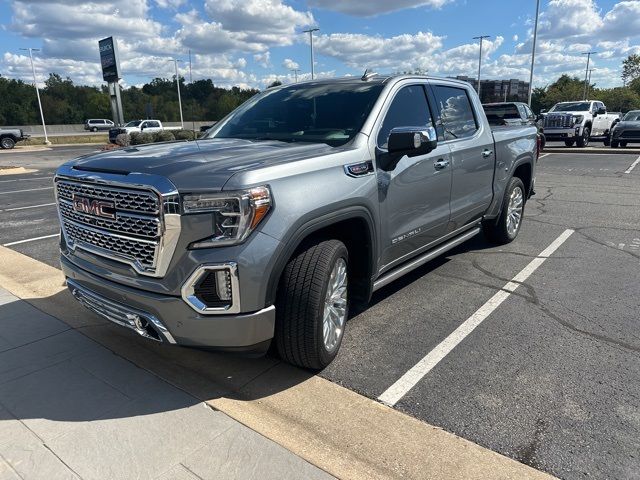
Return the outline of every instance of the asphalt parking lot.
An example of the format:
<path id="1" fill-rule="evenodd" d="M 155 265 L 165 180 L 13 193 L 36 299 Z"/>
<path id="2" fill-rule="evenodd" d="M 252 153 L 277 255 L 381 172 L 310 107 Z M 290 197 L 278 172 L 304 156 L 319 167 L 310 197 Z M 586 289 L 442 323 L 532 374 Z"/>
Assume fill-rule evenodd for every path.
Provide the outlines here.
<path id="1" fill-rule="evenodd" d="M 535 195 L 527 204 L 524 223 L 518 239 L 507 247 L 494 247 L 478 237 L 377 292 L 367 310 L 355 314 L 348 324 L 340 356 L 320 376 L 376 400 L 433 352 L 441 351 L 443 342 L 470 319 L 482 319 L 429 368 L 423 368 L 393 404 L 396 409 L 560 478 L 640 478 L 640 327 L 637 322 L 640 309 L 640 166 L 630 170 L 638 155 L 566 154 L 544 154 L 539 161 Z M 52 177 L 55 167 L 69 158 L 92 151 L 96 147 L 63 147 L 45 151 L 2 154 L 0 165 L 19 165 L 38 170 L 24 174 L 0 176 L 0 244 L 56 267 L 58 223 L 53 198 Z M 502 303 L 485 305 L 503 291 Z M 540 254 L 552 246 L 558 247 L 547 256 Z"/>

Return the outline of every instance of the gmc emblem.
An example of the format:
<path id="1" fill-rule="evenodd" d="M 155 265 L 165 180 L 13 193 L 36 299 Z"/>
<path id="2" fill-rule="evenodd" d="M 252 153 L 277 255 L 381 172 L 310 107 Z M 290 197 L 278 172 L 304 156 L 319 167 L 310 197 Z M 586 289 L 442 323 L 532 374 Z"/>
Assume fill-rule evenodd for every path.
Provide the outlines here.
<path id="1" fill-rule="evenodd" d="M 78 212 L 111 219 L 116 219 L 115 210 L 115 202 L 100 200 L 74 195 L 73 198 L 73 209 Z"/>

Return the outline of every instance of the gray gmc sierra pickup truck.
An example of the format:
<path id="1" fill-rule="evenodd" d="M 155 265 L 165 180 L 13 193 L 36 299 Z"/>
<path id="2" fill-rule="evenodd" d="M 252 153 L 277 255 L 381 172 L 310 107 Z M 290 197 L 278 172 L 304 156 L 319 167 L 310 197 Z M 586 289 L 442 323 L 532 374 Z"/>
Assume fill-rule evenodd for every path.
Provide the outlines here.
<path id="1" fill-rule="evenodd" d="M 350 306 L 357 302 L 367 303 L 373 292 L 481 232 L 501 244 L 512 241 L 519 232 L 526 200 L 533 192 L 538 151 L 536 127 L 520 126 L 491 130 L 476 93 L 467 83 L 428 76 L 368 76 L 307 82 L 268 89 L 236 109 L 199 140 L 131 147 L 81 157 L 60 166 L 54 179 L 61 225 L 61 263 L 71 294 L 90 310 L 147 338 L 171 344 L 264 353 L 273 341 L 279 355 L 289 363 L 320 370 L 332 361 L 340 347 Z"/>

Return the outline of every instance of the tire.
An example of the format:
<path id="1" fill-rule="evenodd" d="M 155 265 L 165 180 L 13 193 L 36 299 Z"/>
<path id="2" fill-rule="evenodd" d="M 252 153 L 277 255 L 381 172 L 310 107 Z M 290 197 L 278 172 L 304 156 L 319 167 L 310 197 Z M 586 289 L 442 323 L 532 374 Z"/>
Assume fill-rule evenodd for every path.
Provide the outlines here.
<path id="1" fill-rule="evenodd" d="M 499 244 L 506 244 L 512 242 L 517 236 L 521 227 L 526 199 L 525 188 L 521 179 L 517 177 L 512 177 L 508 184 L 503 199 L 501 213 L 497 220 L 485 221 L 483 224 L 483 231 L 487 239 L 492 242 Z M 519 208 L 519 213 L 518 224 L 514 230 L 510 221 L 510 206 L 513 197 L 513 202 L 512 207 Z M 520 199 L 519 206 L 517 200 L 518 196 L 518 188 Z"/>
<path id="2" fill-rule="evenodd" d="M 604 146 L 610 146 L 610 144 L 611 142 L 609 137 L 607 136 L 603 141 Z"/>
<path id="3" fill-rule="evenodd" d="M 574 144 L 575 143 L 574 140 L 565 140 L 564 142 L 566 147 L 572 147 Z"/>
<path id="4" fill-rule="evenodd" d="M 308 246 L 291 258 L 285 268 L 278 287 L 276 302 L 276 312 L 275 339 L 277 351 L 281 358 L 289 363 L 308 369 L 321 370 L 331 363 L 340 347 L 348 314 L 348 251 L 344 244 L 337 240 L 326 240 Z M 343 279 L 343 283 L 339 281 L 332 310 L 325 305 L 326 296 L 330 294 L 333 281 Z M 325 315 L 325 311 L 330 314 L 335 311 L 338 315 Z M 327 320 L 325 329 L 325 316 Z"/>
<path id="5" fill-rule="evenodd" d="M 620 142 L 620 146 L 623 148 L 625 148 L 627 146 L 627 142 L 625 140 L 624 142 Z"/>
<path id="6" fill-rule="evenodd" d="M 97 132 L 98 130 L 98 128 L 96 127 L 94 127 L 90 130 L 93 132 Z"/>
<path id="7" fill-rule="evenodd" d="M 16 143 L 14 139 L 10 137 L 4 137 L 0 139 L 0 147 L 3 149 L 13 149 Z"/>
<path id="8" fill-rule="evenodd" d="M 546 137 L 543 135 L 541 135 L 541 140 L 540 145 L 541 151 L 544 150 L 544 149 L 546 145 Z"/>
<path id="9" fill-rule="evenodd" d="M 618 148 L 619 146 L 619 142 L 617 141 L 611 141 L 611 148 Z"/>
<path id="10" fill-rule="evenodd" d="M 582 136 L 578 137 L 576 137 L 576 143 L 577 147 L 583 148 L 587 146 L 588 147 L 590 134 L 591 132 L 589 127 L 584 127 Z"/>

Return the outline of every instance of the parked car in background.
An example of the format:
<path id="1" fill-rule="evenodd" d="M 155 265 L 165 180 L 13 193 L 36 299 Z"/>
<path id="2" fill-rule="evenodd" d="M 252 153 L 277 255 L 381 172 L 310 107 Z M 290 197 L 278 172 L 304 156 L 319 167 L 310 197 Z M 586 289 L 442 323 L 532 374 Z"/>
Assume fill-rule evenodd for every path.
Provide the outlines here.
<path id="1" fill-rule="evenodd" d="M 130 134 L 134 132 L 143 132 L 154 133 L 165 130 L 180 130 L 180 127 L 163 127 L 161 120 L 152 119 L 138 120 L 131 121 L 121 127 L 111 128 L 109 131 L 109 139 L 110 143 L 116 143 L 116 137 L 120 134 Z"/>
<path id="2" fill-rule="evenodd" d="M 422 76 L 369 77 L 319 80 L 270 88 L 236 109 L 198 141 L 156 144 L 92 154 L 71 161 L 58 168 L 54 182 L 62 228 L 61 263 L 70 290 L 80 303 L 109 320 L 153 341 L 234 351 L 266 352 L 271 342 L 284 360 L 306 368 L 322 369 L 332 361 L 339 350 L 351 306 L 367 304 L 372 293 L 483 231 L 489 239 L 502 244 L 514 241 L 522 225 L 525 205 L 534 188 L 538 152 L 536 128 L 524 124 L 491 129 L 476 92 L 467 82 Z"/>
<path id="3" fill-rule="evenodd" d="M 640 143 L 640 110 L 633 110 L 626 113 L 622 119 L 613 127 L 610 139 L 611 148 L 626 147 L 628 143 Z"/>
<path id="4" fill-rule="evenodd" d="M 14 148 L 15 144 L 20 141 L 28 139 L 30 135 L 25 134 L 22 129 L 8 129 L 0 127 L 0 147 L 3 149 L 10 149 Z"/>
<path id="5" fill-rule="evenodd" d="M 547 113 L 542 109 L 543 127 L 544 135 L 548 141 L 559 140 L 564 141 L 565 145 L 569 147 L 575 144 L 579 147 L 586 147 L 591 139 L 603 141 L 607 146 L 612 125 L 617 117 L 613 115 L 608 115 L 604 103 L 599 101 L 584 100 L 586 101 L 561 102 L 556 104 Z"/>
<path id="6" fill-rule="evenodd" d="M 85 121 L 84 130 L 95 132 L 100 131 L 106 131 L 111 128 L 115 127 L 115 123 L 113 121 L 106 119 L 89 119 Z"/>
<path id="7" fill-rule="evenodd" d="M 537 127 L 541 148 L 544 148 L 546 141 L 542 127 L 542 121 L 538 120 L 536 116 L 527 104 L 522 102 L 499 102 L 497 103 L 482 104 L 484 110 L 490 125 L 494 126 L 517 125 L 528 125 Z"/>

